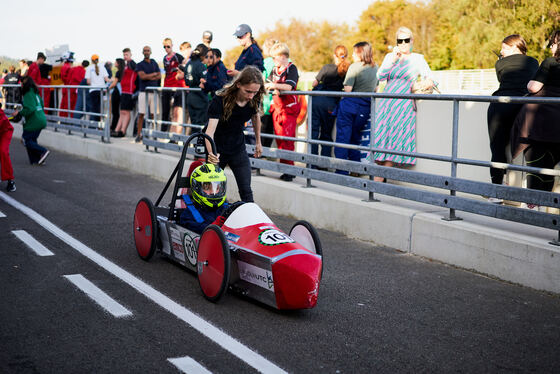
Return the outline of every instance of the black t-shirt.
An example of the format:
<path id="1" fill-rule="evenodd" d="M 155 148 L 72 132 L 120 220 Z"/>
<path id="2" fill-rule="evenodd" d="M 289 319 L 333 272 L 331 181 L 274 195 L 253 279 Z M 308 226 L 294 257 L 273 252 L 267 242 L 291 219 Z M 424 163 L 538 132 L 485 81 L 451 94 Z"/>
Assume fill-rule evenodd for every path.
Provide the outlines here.
<path id="1" fill-rule="evenodd" d="M 515 54 L 501 59 L 496 62 L 495 67 L 497 78 L 500 83 L 499 89 L 493 95 L 517 95 L 521 96 L 527 94 L 527 84 L 533 77 L 538 68 L 538 61 L 531 57 L 521 54 Z"/>
<path id="2" fill-rule="evenodd" d="M 321 91 L 342 91 L 343 89 L 344 76 L 340 77 L 337 66 L 333 64 L 324 65 L 315 78 L 322 86 Z"/>
<path id="3" fill-rule="evenodd" d="M 233 109 L 231 115 L 227 121 L 222 120 L 223 112 L 223 98 L 220 96 L 215 96 L 210 103 L 207 116 L 211 119 L 219 119 L 219 121 L 214 135 L 214 139 L 218 152 L 222 154 L 234 154 L 245 150 L 245 140 L 243 132 L 245 127 L 245 123 L 251 119 L 257 112 L 248 102 L 243 108 L 236 104 Z"/>
<path id="4" fill-rule="evenodd" d="M 560 62 L 556 60 L 553 56 L 544 60 L 538 69 L 533 79 L 533 80 L 538 81 L 549 87 L 553 86 L 559 88 L 560 88 Z"/>

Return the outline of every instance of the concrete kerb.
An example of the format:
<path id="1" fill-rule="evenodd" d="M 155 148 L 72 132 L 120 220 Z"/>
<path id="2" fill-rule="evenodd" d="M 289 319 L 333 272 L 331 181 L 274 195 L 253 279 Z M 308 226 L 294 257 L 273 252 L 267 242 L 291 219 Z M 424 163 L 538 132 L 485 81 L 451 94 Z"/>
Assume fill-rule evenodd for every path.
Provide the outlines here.
<path id="1" fill-rule="evenodd" d="M 524 226 L 523 230 L 518 230 L 519 224 L 500 221 L 493 225 L 488 223 L 494 219 L 474 217 L 461 221 L 448 222 L 441 219 L 447 214 L 446 210 L 431 206 L 424 206 L 394 198 L 382 196 L 380 202 L 373 203 L 362 201 L 355 190 L 341 192 L 340 187 L 317 182 L 322 188 L 303 188 L 304 180 L 288 183 L 281 181 L 276 177 L 253 175 L 252 184 L 256 201 L 268 211 L 310 221 L 315 227 L 343 233 L 349 237 L 371 242 L 412 254 L 432 259 L 515 283 L 550 292 L 560 293 L 560 248 L 547 243 L 558 234 L 553 231 Z M 113 166 L 144 174 L 163 181 L 168 179 L 176 164 L 178 155 L 171 152 L 146 152 L 144 147 L 131 143 L 131 138 L 113 139 L 111 144 L 102 143 L 99 139 L 44 130 L 41 134 L 40 143 L 51 149 L 84 157 Z M 226 168 L 229 182 L 228 196 L 233 202 L 239 198 L 233 174 Z M 14 138 L 21 138 L 22 126 L 14 123 Z M 262 171 L 271 176 L 274 172 Z"/>

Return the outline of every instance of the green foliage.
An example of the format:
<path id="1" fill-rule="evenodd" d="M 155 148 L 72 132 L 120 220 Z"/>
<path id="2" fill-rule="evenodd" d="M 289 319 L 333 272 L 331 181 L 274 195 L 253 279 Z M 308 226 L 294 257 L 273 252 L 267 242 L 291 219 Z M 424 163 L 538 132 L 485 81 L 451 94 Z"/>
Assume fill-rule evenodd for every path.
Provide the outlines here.
<path id="1" fill-rule="evenodd" d="M 491 51 L 499 51 L 501 47 L 501 41 L 508 35 L 517 33 L 524 37 L 528 44 L 528 54 L 541 61 L 550 53 L 545 49 L 549 34 L 556 28 L 560 27 L 560 2 L 556 0 L 475 0 L 433 0 L 430 6 L 432 12 L 438 16 L 434 23 L 435 29 L 435 37 L 432 48 L 427 57 L 432 68 L 439 69 L 456 69 L 489 68 L 493 67 L 497 57 Z"/>
<path id="2" fill-rule="evenodd" d="M 272 38 L 278 40 L 287 44 L 290 50 L 290 58 L 298 68 L 303 71 L 318 71 L 324 64 L 332 63 L 334 50 L 337 45 L 342 44 L 347 40 L 351 33 L 349 27 L 345 24 L 332 24 L 326 21 L 320 22 L 306 22 L 296 19 L 291 19 L 286 25 L 281 20 L 276 23 L 273 29 L 267 30 L 258 36 L 257 40 L 260 46 L 267 39 Z M 232 67 L 241 51 L 240 46 L 226 52 L 227 56 L 224 60 L 225 66 Z"/>

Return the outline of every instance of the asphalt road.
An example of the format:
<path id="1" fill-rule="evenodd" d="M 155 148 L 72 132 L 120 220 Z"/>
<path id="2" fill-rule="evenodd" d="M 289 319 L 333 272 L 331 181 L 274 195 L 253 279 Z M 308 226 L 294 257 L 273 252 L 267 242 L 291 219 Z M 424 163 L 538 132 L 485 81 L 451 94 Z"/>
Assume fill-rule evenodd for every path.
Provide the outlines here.
<path id="1" fill-rule="evenodd" d="M 15 139 L 11 147 L 17 185 L 16 193 L 5 194 L 5 182 L 0 197 L 0 298 L 0 373 L 124 373 L 175 372 L 179 371 L 168 359 L 189 356 L 196 364 L 188 373 L 203 373 L 202 367 L 213 373 L 254 373 L 259 362 L 271 363 L 261 367 L 264 372 L 280 368 L 290 373 L 455 372 L 560 372 L 560 297 L 506 283 L 367 243 L 348 239 L 339 233 L 319 230 L 324 256 L 324 269 L 318 304 L 313 310 L 281 312 L 229 293 L 216 305 L 202 297 L 195 275 L 156 255 L 149 263 L 137 257 L 132 234 L 132 221 L 135 205 L 144 195 L 155 201 L 164 183 L 136 174 L 54 151 L 44 167 L 29 166 L 23 146 Z M 184 315 L 190 311 L 215 326 L 202 333 L 144 292 L 141 287 L 125 282 L 110 269 L 90 259 L 97 254 L 104 256 L 108 263 L 158 291 Z M 116 317 L 105 310 L 71 282 L 79 274 L 128 310 L 129 316 Z M 13 233 L 23 229 L 54 255 L 38 256 Z M 209 338 L 214 330 L 225 333 L 247 351 L 233 353 Z M 293 222 L 293 218 L 271 215 L 280 228 L 288 230 Z M 44 217 L 42 221 L 17 205 L 6 203 L 6 195 Z M 46 222 L 54 224 L 63 233 L 75 239 L 73 243 L 52 232 Z M 248 350 L 264 361 L 255 362 Z M 84 255 L 83 247 L 91 249 L 90 257 Z"/>

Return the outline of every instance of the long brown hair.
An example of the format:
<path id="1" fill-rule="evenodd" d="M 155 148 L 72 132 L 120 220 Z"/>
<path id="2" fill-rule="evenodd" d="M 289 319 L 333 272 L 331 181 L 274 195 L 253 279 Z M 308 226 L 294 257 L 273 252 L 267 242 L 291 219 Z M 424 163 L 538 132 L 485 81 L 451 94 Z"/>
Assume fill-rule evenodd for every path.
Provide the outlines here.
<path id="1" fill-rule="evenodd" d="M 257 68 L 253 66 L 246 66 L 235 78 L 232 82 L 228 84 L 222 89 L 216 92 L 216 95 L 223 97 L 223 113 L 222 120 L 227 121 L 230 117 L 235 106 L 239 89 L 239 86 L 242 86 L 255 83 L 260 85 L 259 91 L 250 101 L 250 106 L 260 114 L 263 95 L 265 94 L 264 83 L 261 71 Z"/>
<path id="2" fill-rule="evenodd" d="M 375 63 L 373 59 L 373 54 L 371 45 L 367 42 L 363 41 L 363 42 L 356 43 L 353 47 L 360 59 L 364 64 L 365 65 L 370 65 L 374 67 Z"/>
<path id="3" fill-rule="evenodd" d="M 338 74 L 340 77 L 344 77 L 346 74 L 349 67 L 351 63 L 348 60 L 348 52 L 347 48 L 343 45 L 339 45 L 335 48 L 334 53 L 337 58 L 338 58 L 339 62 L 337 66 L 337 70 Z"/>
<path id="4" fill-rule="evenodd" d="M 549 39 L 549 47 L 553 45 L 553 44 L 557 44 L 557 47 L 556 52 L 553 57 L 555 57 L 557 61 L 560 61 L 560 29 L 556 30 L 551 34 L 551 35 Z"/>

